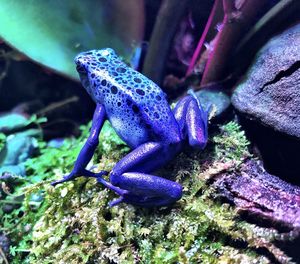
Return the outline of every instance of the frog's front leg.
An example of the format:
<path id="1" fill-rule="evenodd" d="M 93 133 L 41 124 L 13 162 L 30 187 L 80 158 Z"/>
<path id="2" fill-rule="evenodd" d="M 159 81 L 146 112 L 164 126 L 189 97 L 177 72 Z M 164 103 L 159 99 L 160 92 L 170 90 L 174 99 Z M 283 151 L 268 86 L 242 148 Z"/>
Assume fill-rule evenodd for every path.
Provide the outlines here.
<path id="1" fill-rule="evenodd" d="M 72 180 L 79 176 L 96 177 L 96 176 L 92 176 L 90 172 L 85 169 L 87 165 L 91 159 L 97 146 L 99 142 L 98 139 L 101 129 L 106 118 L 106 114 L 104 106 L 97 104 L 93 117 L 92 125 L 89 136 L 86 142 L 80 152 L 76 161 L 73 169 L 70 174 L 66 175 L 60 180 L 55 181 L 51 183 L 54 186 L 61 183 Z M 104 171 L 97 173 L 97 177 L 107 174 L 108 173 Z"/>
<path id="2" fill-rule="evenodd" d="M 176 120 L 179 126 L 182 136 L 182 138 L 188 141 L 190 146 L 197 149 L 203 149 L 206 145 L 208 138 L 208 111 L 210 110 L 204 111 L 195 94 L 191 92 L 191 94 L 185 97 L 179 101 L 174 109 L 174 115 Z"/>
<path id="3" fill-rule="evenodd" d="M 161 206 L 165 206 L 173 203 L 180 199 L 182 195 L 182 186 L 175 182 L 156 176 L 147 173 L 149 173 L 157 169 L 169 161 L 179 150 L 177 143 L 173 144 L 165 144 L 150 142 L 140 146 L 135 149 L 116 164 L 111 173 L 110 180 L 113 185 L 118 187 L 126 191 L 122 194 L 118 193 L 121 197 L 109 204 L 112 206 L 122 202 L 128 203 L 145 207 Z"/>

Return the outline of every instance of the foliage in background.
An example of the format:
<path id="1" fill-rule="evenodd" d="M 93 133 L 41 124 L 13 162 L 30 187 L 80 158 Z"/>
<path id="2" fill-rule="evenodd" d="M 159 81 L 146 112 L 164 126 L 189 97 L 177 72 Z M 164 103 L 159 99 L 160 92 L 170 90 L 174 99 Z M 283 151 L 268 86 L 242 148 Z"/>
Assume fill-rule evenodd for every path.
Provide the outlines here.
<path id="1" fill-rule="evenodd" d="M 6 138 L 5 134 L 1 133 L 0 134 L 0 150 L 2 150 L 5 145 L 6 139 Z"/>
<path id="2" fill-rule="evenodd" d="M 30 58 L 41 64 L 75 79 L 78 78 L 73 62 L 74 57 L 81 51 L 111 47 L 115 49 L 123 56 L 128 57 L 134 46 L 142 40 L 144 27 L 144 21 L 143 2 L 138 0 L 126 2 L 117 0 L 111 1 L 109 5 L 104 1 L 61 1 L 57 0 L 51 1 L 37 1 L 39 0 L 26 1 L 10 0 L 12 1 L 0 0 L 0 37 Z M 124 19 L 126 22 L 126 30 L 124 30 Z"/>
<path id="3" fill-rule="evenodd" d="M 159 172 L 167 176 L 173 175 L 184 185 L 184 194 L 182 199 L 170 208 L 150 209 L 143 209 L 124 204 L 112 208 L 108 208 L 108 202 L 117 196 L 97 183 L 94 179 L 79 178 L 75 181 L 52 188 L 49 183 L 54 179 L 59 178 L 70 170 L 88 133 L 88 127 L 83 127 L 82 137 L 66 141 L 61 149 L 50 148 L 41 142 L 41 155 L 28 161 L 27 166 L 30 175 L 27 179 L 33 184 L 23 183 L 17 191 L 26 194 L 25 202 L 19 209 L 2 218 L 1 226 L 14 238 L 14 245 L 10 248 L 13 263 L 88 263 L 92 262 L 103 263 L 113 262 L 118 263 L 171 263 L 180 261 L 182 263 L 215 263 L 219 261 L 240 263 L 241 261 L 263 263 L 270 262 L 265 256 L 256 256 L 255 247 L 266 246 L 274 237 L 276 232 L 263 228 L 259 228 L 240 220 L 235 210 L 228 205 L 219 203 L 215 198 L 214 189 L 207 184 L 207 180 L 229 167 L 236 170 L 243 159 L 250 157 L 247 147 L 248 142 L 237 124 L 231 122 L 221 128 L 220 133 L 213 136 L 207 149 L 199 155 L 195 152 L 180 155 L 175 161 Z M 102 132 L 99 147 L 94 160 L 97 164 L 97 170 L 110 170 L 113 166 L 129 149 L 116 135 L 107 122 Z M 30 197 L 34 194 L 43 192 L 44 200 L 40 207 L 33 210 L 30 204 Z M 22 211 L 24 216 L 17 217 Z"/>

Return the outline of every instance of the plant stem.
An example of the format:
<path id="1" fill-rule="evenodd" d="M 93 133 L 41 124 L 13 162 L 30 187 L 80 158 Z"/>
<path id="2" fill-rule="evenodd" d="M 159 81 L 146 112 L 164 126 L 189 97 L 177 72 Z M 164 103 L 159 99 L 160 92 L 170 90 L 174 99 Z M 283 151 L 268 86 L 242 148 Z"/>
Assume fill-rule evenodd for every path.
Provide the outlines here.
<path id="1" fill-rule="evenodd" d="M 186 76 L 190 75 L 192 72 L 198 58 L 201 51 L 206 38 L 208 32 L 212 24 L 212 22 L 216 12 L 217 6 L 219 6 L 219 4 L 221 0 L 215 0 L 215 1 L 210 14 L 207 22 L 203 32 L 197 46 L 195 51 L 193 55 L 187 71 L 186 74 Z"/>
<path id="2" fill-rule="evenodd" d="M 209 56 L 208 61 L 206 65 L 201 83 L 201 85 L 206 85 L 212 82 L 216 82 L 225 78 L 225 77 L 228 72 L 228 64 L 232 57 L 234 49 L 237 45 L 241 37 L 246 31 L 254 21 L 257 15 L 261 10 L 262 7 L 266 4 L 267 0 L 245 0 L 241 8 L 237 10 L 234 5 L 234 0 L 223 0 L 223 6 L 224 12 L 223 25 L 222 29 L 218 32 L 217 36 L 216 43 L 213 50 Z"/>
<path id="3" fill-rule="evenodd" d="M 61 108 L 68 104 L 75 102 L 77 102 L 79 100 L 78 96 L 73 96 L 71 97 L 66 99 L 58 102 L 55 102 L 44 108 L 35 113 L 35 114 L 39 116 L 43 116 L 49 112 L 54 111 L 59 108 Z"/>
<path id="4" fill-rule="evenodd" d="M 298 21 L 299 21 L 300 5 L 300 0 L 285 0 L 279 2 L 266 13 L 251 29 L 247 34 L 240 42 L 237 48 L 233 59 L 234 63 L 235 75 L 240 76 L 247 67 L 253 58 L 258 49 L 271 37 L 274 33 L 279 32 L 288 26 Z"/>
<path id="5" fill-rule="evenodd" d="M 160 8 L 149 44 L 149 48 L 146 56 L 143 68 L 143 73 L 148 77 L 155 82 L 160 85 L 162 81 L 165 64 L 170 46 L 180 20 L 184 14 L 186 10 L 189 0 L 164 0 Z"/>
<path id="6" fill-rule="evenodd" d="M 0 245 L 0 257 L 1 255 L 3 259 L 5 264 L 9 264 L 9 263 L 6 257 L 4 252 L 1 247 Z"/>

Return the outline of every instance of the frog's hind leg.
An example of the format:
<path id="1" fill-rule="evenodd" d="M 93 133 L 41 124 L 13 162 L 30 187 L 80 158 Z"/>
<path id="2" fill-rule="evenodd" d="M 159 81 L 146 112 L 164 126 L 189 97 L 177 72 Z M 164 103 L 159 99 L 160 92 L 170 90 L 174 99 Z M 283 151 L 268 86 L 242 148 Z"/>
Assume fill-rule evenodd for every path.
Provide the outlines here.
<path id="1" fill-rule="evenodd" d="M 206 146 L 208 135 L 207 131 L 208 129 L 208 111 L 204 111 L 200 103 L 194 94 L 185 97 L 178 102 L 174 110 L 174 115 L 181 130 L 182 138 L 188 139 L 189 145 L 195 148 L 202 149 Z"/>
<path id="2" fill-rule="evenodd" d="M 150 142 L 142 145 L 135 149 L 116 164 L 111 173 L 110 178 L 111 184 L 118 187 L 125 192 L 121 194 L 117 192 L 122 197 L 109 204 L 112 206 L 122 202 L 128 203 L 145 207 L 162 206 L 170 205 L 180 199 L 182 195 L 182 186 L 176 182 L 168 180 L 164 178 L 152 175 L 147 173 L 160 167 L 167 162 L 168 162 L 175 152 L 168 151 L 168 147 L 162 146 L 158 143 Z"/>
<path id="3" fill-rule="evenodd" d="M 164 206 L 170 205 L 180 199 L 182 195 L 182 189 L 181 185 L 173 181 L 168 180 L 160 177 L 148 174 L 135 172 L 127 172 L 129 173 L 124 173 L 119 176 L 119 181 L 118 185 L 122 188 L 124 188 L 127 192 L 122 195 L 121 199 L 111 202 L 110 205 L 112 206 L 120 202 L 124 202 L 145 207 Z"/>

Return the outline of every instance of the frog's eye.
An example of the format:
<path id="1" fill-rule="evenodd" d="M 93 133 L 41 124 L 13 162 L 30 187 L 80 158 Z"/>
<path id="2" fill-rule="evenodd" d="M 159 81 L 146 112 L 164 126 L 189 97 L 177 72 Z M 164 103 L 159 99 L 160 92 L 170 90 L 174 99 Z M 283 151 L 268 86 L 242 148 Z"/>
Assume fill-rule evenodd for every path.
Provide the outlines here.
<path id="1" fill-rule="evenodd" d="M 85 68 L 81 65 L 77 65 L 76 68 L 76 69 L 78 72 L 79 73 L 86 73 L 86 72 Z"/>

